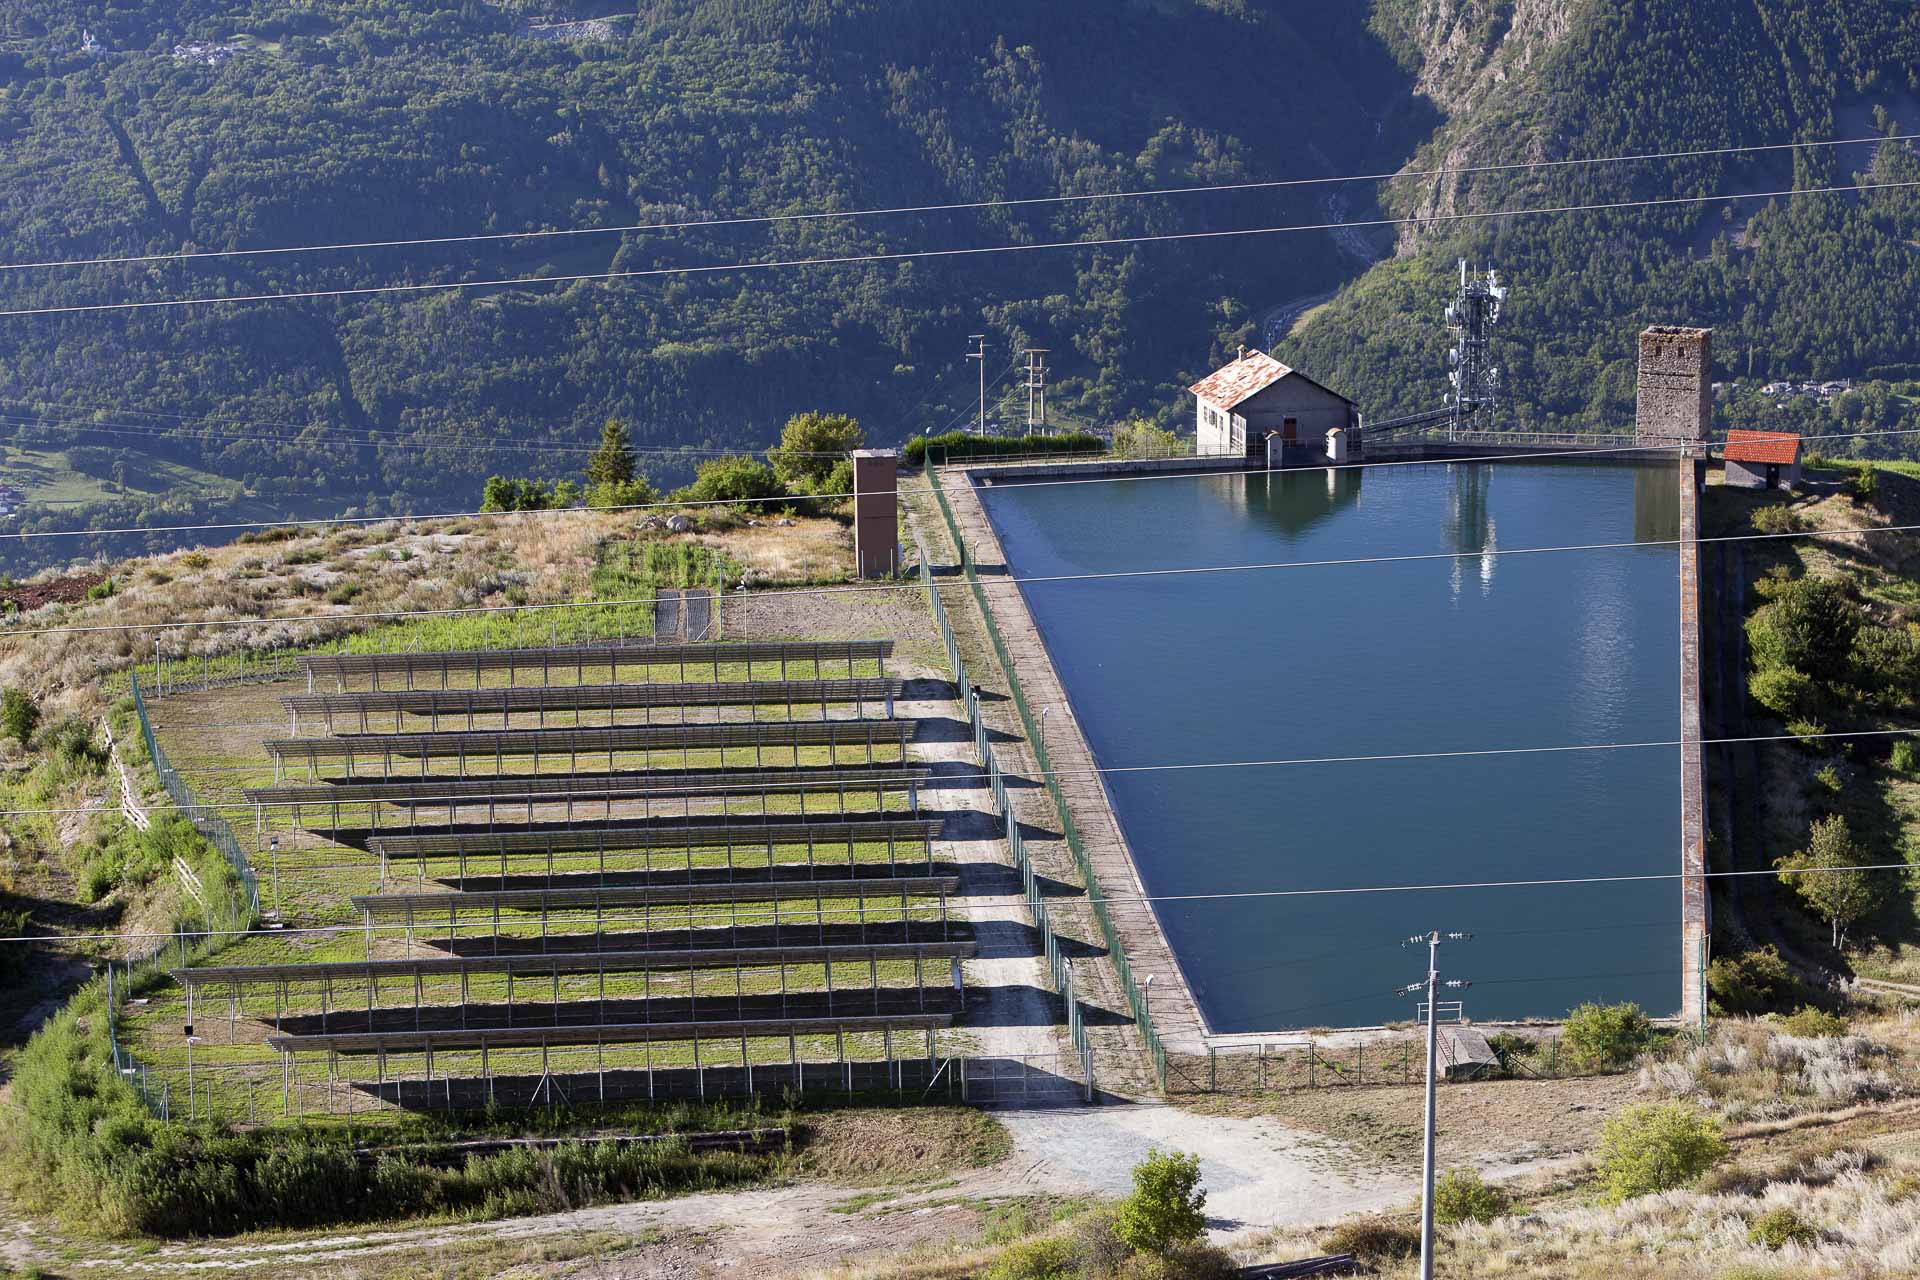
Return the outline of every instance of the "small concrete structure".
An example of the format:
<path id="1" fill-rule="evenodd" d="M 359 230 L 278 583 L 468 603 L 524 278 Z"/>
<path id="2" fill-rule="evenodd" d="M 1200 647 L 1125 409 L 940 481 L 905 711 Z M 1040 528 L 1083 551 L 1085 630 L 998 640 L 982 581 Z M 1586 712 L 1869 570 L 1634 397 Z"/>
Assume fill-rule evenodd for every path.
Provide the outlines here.
<path id="1" fill-rule="evenodd" d="M 1753 489 L 1762 488 L 1792 489 L 1798 486 L 1801 476 L 1799 440 L 1796 434 L 1732 428 L 1723 451 L 1725 483 L 1730 486 Z"/>
<path id="2" fill-rule="evenodd" d="M 1356 404 L 1261 351 L 1243 349 L 1237 359 L 1189 388 L 1196 401 L 1197 454 L 1215 456 L 1230 455 L 1260 459 L 1269 452 L 1267 436 L 1277 433 L 1279 448 L 1272 455 L 1286 465 L 1309 465 L 1320 458 L 1328 432 L 1338 429 L 1348 433 L 1350 447 L 1360 423 Z"/>
<path id="3" fill-rule="evenodd" d="M 861 578 L 889 577 L 898 573 L 900 560 L 899 551 L 897 480 L 899 453 L 894 450 L 861 449 L 852 452 L 856 575 Z"/>
<path id="4" fill-rule="evenodd" d="M 1712 330 L 1674 326 L 1652 326 L 1640 334 L 1636 406 L 1636 436 L 1638 443 L 1658 445 L 1705 442 L 1712 422 L 1711 351 Z"/>

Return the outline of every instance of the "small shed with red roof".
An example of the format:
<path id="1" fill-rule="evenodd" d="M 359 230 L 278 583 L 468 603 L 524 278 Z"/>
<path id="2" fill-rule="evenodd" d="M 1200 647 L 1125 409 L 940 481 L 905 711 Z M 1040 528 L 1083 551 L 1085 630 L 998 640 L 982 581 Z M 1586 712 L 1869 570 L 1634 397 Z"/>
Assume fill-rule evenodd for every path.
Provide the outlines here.
<path id="1" fill-rule="evenodd" d="M 1730 429 L 1723 453 L 1725 483 L 1734 487 L 1792 489 L 1798 485 L 1801 477 L 1799 438 L 1796 434 L 1745 429 Z"/>

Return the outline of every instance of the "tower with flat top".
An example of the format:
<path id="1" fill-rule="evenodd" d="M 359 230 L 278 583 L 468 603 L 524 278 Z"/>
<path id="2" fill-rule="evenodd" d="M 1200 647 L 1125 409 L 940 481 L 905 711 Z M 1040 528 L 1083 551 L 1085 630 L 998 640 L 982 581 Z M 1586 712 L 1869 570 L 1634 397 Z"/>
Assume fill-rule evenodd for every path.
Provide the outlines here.
<path id="1" fill-rule="evenodd" d="M 888 577 L 899 571 L 899 542 L 897 488 L 898 451 L 861 449 L 852 452 L 856 575 L 861 578 Z"/>
<path id="2" fill-rule="evenodd" d="M 1653 446 L 1706 442 L 1712 422 L 1711 355 L 1712 329 L 1662 325 L 1647 328 L 1640 334 L 1636 411 L 1636 443 Z"/>

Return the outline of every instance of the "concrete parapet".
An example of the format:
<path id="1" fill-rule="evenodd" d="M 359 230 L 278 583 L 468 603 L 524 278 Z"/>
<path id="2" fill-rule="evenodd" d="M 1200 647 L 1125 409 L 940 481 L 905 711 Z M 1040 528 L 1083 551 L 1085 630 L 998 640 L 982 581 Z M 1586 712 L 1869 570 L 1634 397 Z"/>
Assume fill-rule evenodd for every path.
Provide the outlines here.
<path id="1" fill-rule="evenodd" d="M 1677 463 L 1679 494 L 1680 653 L 1681 833 L 1680 865 L 1681 947 L 1681 1019 L 1684 1025 L 1703 1026 L 1706 1013 L 1705 967 L 1708 961 L 1710 906 L 1707 882 L 1704 758 L 1702 745 L 1701 580 L 1697 541 L 1701 489 L 1704 482 L 1704 463 L 1688 458 Z"/>

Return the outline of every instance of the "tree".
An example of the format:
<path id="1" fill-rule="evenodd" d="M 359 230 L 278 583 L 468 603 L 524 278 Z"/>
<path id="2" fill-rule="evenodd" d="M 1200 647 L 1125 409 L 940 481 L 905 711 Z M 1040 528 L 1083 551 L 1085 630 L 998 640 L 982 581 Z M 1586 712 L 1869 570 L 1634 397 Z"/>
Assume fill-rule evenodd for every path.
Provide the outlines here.
<path id="1" fill-rule="evenodd" d="M 1614 1203 L 1684 1185 L 1724 1159 L 1728 1151 L 1717 1120 L 1682 1102 L 1635 1105 L 1604 1122 L 1597 1154 L 1599 1169 L 1608 1190 L 1607 1199 Z"/>
<path id="2" fill-rule="evenodd" d="M 1200 1174 L 1198 1157 L 1189 1153 L 1150 1151 L 1132 1171 L 1134 1191 L 1118 1208 L 1114 1231 L 1131 1249 L 1159 1253 L 1177 1245 L 1199 1239 L 1205 1230 L 1204 1206 L 1207 1194 L 1198 1187 Z"/>
<path id="3" fill-rule="evenodd" d="M 1816 680 L 1829 681 L 1844 677 L 1852 647 L 1864 620 L 1862 610 L 1850 597 L 1845 582 L 1832 578 L 1802 577 L 1794 580 L 1763 583 L 1761 589 L 1774 597 L 1747 620 L 1746 631 L 1757 669 L 1781 666 L 1796 668 Z"/>
<path id="4" fill-rule="evenodd" d="M 1843 945 L 1847 927 L 1871 912 L 1884 896 L 1884 884 L 1871 872 L 1856 869 L 1868 864 L 1868 857 L 1853 838 L 1842 815 L 1834 814 L 1811 824 L 1808 847 L 1775 861 L 1782 881 L 1796 890 L 1805 906 L 1831 925 L 1831 941 L 1836 950 Z"/>
<path id="5" fill-rule="evenodd" d="M 31 737 L 40 719 L 39 708 L 32 698 L 22 690 L 7 687 L 0 695 L 0 733 L 12 738 L 24 746 Z"/>
<path id="6" fill-rule="evenodd" d="M 610 417 L 602 426 L 600 445 L 589 458 L 586 469 L 586 477 L 590 486 L 612 483 L 625 483 L 634 480 L 637 470 L 629 430 L 623 421 Z"/>
<path id="7" fill-rule="evenodd" d="M 700 464 L 693 483 L 676 495 L 683 500 L 697 502 L 750 502 L 783 497 L 786 491 L 772 468 L 750 457 L 739 455 L 726 455 Z"/>
<path id="8" fill-rule="evenodd" d="M 1159 458 L 1190 455 L 1193 450 L 1193 442 L 1173 431 L 1161 429 L 1142 419 L 1136 419 L 1116 429 L 1113 437 L 1112 456 L 1116 458 Z"/>
<path id="9" fill-rule="evenodd" d="M 817 412 L 804 412 L 790 417 L 783 428 L 780 444 L 767 452 L 777 476 L 787 483 L 816 493 L 825 491 L 820 487 L 832 476 L 837 463 L 845 461 L 848 454 L 864 444 L 864 433 L 857 420 L 848 415 Z"/>

